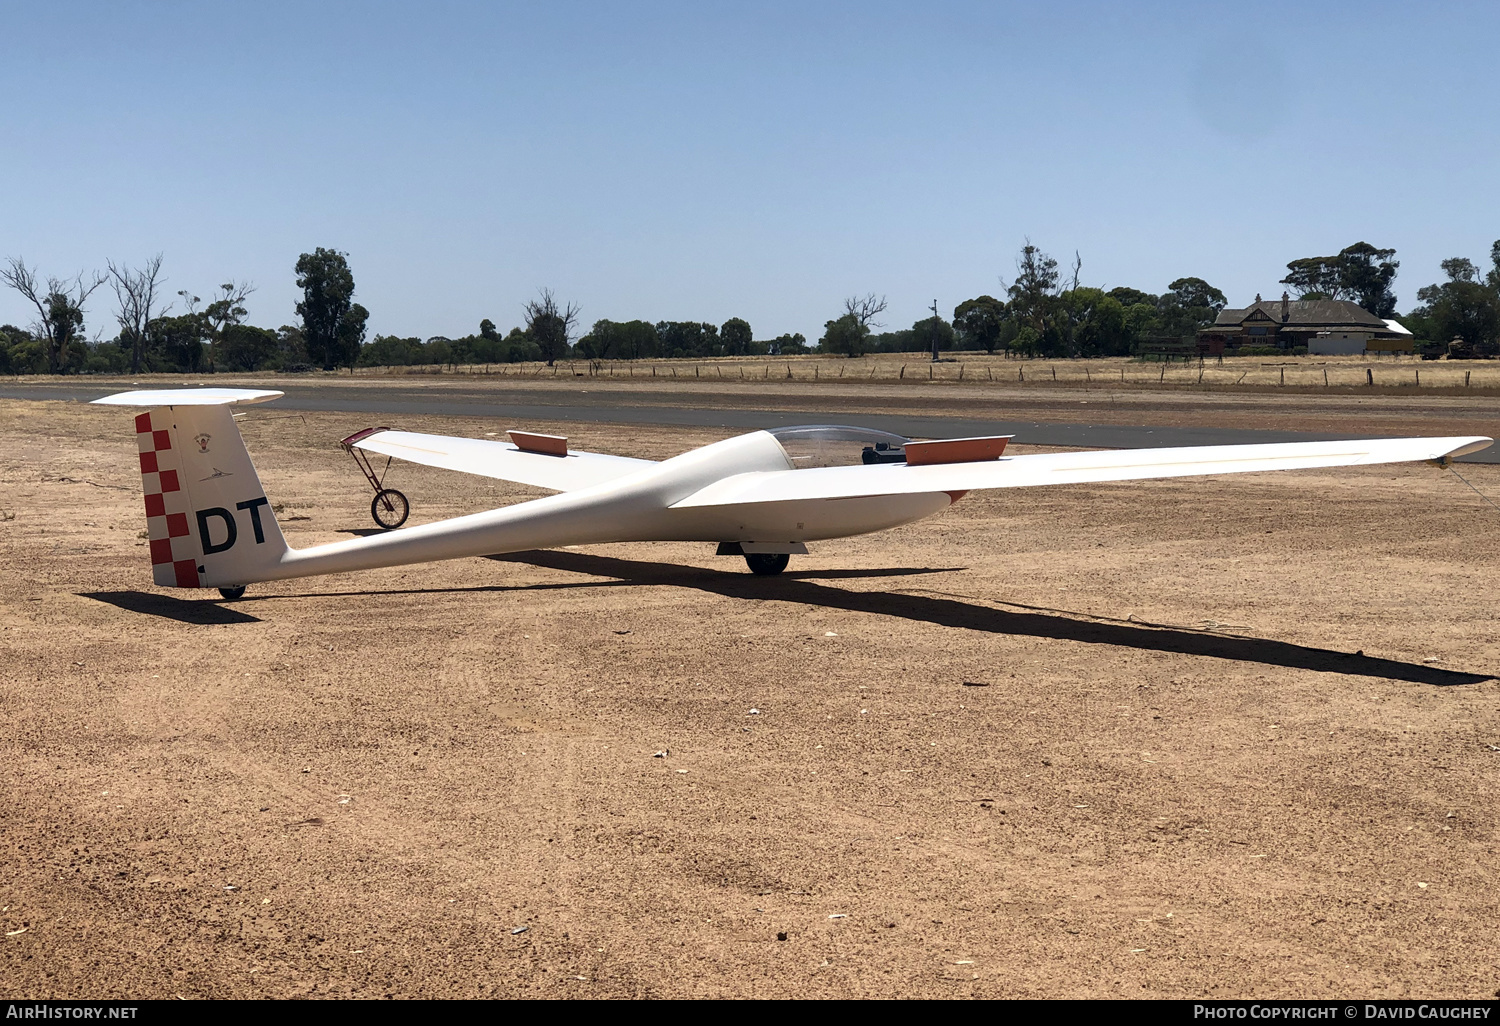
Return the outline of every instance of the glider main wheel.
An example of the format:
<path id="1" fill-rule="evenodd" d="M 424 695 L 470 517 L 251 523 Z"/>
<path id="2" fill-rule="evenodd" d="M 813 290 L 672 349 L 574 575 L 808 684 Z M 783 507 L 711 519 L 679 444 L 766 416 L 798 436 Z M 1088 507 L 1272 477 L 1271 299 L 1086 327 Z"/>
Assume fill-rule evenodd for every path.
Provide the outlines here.
<path id="1" fill-rule="evenodd" d="M 218 589 L 223 599 L 230 601 L 235 601 L 243 598 L 246 592 L 246 586 L 235 586 L 233 587 L 222 587 Z"/>
<path id="2" fill-rule="evenodd" d="M 768 576 L 779 574 L 786 569 L 789 563 L 789 553 L 747 553 L 744 557 L 751 572 L 756 575 Z"/>
<path id="3" fill-rule="evenodd" d="M 383 489 L 376 494 L 371 506 L 371 515 L 377 525 L 383 529 L 389 530 L 401 527 L 409 517 L 409 502 L 402 492 L 394 489 Z"/>

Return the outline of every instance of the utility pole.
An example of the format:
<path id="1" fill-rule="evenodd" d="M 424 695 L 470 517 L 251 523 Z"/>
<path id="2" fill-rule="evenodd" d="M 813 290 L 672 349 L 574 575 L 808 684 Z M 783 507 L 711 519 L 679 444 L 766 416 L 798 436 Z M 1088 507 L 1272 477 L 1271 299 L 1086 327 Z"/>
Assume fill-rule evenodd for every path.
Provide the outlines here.
<path id="1" fill-rule="evenodd" d="M 938 337 L 938 310 L 936 298 L 930 308 L 932 310 L 934 317 L 931 336 L 931 360 L 935 363 L 939 361 Z"/>

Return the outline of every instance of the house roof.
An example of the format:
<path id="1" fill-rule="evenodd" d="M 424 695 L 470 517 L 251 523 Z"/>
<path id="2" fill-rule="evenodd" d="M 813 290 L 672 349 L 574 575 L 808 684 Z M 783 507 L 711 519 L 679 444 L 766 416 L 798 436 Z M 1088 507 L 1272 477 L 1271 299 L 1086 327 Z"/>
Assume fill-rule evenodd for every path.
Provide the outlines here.
<path id="1" fill-rule="evenodd" d="M 1284 326 L 1301 330 L 1322 330 L 1335 327 L 1341 328 L 1354 327 L 1380 331 L 1388 330 L 1386 322 L 1352 302 L 1335 300 L 1297 300 L 1287 302 L 1288 318 Z M 1246 308 L 1221 310 L 1214 321 L 1215 327 L 1233 327 L 1250 320 L 1268 319 L 1275 324 L 1282 324 L 1282 300 L 1260 301 Z"/>

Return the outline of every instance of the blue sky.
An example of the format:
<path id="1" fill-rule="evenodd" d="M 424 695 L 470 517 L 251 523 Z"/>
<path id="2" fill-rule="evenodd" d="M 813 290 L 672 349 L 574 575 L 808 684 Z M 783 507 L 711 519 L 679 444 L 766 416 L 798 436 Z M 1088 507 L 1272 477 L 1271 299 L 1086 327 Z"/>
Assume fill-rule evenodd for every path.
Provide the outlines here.
<path id="1" fill-rule="evenodd" d="M 463 335 L 486 316 L 508 329 L 541 285 L 582 306 L 582 319 L 748 319 L 760 338 L 798 330 L 814 339 L 850 293 L 888 295 L 887 326 L 906 327 L 935 299 L 946 317 L 960 300 L 1000 289 L 1026 236 L 1066 264 L 1077 250 L 1085 283 L 1160 291 L 1176 276 L 1203 276 L 1239 304 L 1278 292 L 1286 261 L 1364 241 L 1398 249 L 1401 309 L 1453 254 L 1483 262 L 1500 231 L 1500 4 L 770 3 L 766 4 L 4 3 L 0 79 L 0 251 L 61 275 L 163 253 L 169 288 L 203 295 L 230 278 L 255 283 L 250 320 L 269 327 L 294 321 L 296 256 L 319 245 L 347 252 L 374 333 Z M 101 290 L 89 304 L 89 331 L 111 327 L 112 297 Z M 0 322 L 30 323 L 19 297 L 0 294 Z"/>

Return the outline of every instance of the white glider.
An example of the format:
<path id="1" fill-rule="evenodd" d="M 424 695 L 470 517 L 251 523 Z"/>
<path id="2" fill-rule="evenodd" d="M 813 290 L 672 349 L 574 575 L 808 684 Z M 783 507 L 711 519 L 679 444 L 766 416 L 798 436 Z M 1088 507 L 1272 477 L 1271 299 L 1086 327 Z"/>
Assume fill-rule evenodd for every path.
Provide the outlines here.
<path id="1" fill-rule="evenodd" d="M 565 439 L 511 431 L 511 443 L 381 429 L 350 438 L 351 446 L 402 460 L 542 487 L 559 493 L 484 512 L 300 550 L 287 545 L 229 408 L 279 398 L 283 392 L 204 388 L 124 392 L 95 400 L 98 404 L 147 407 L 135 420 L 155 584 L 172 587 L 218 588 L 227 599 L 240 598 L 251 583 L 457 558 L 581 544 L 645 541 L 717 541 L 721 553 L 743 554 L 753 572 L 770 575 L 786 568 L 789 553 L 806 553 L 805 542 L 874 532 L 914 521 L 943 510 L 970 490 L 1424 461 L 1443 461 L 1490 446 L 1488 437 L 1440 437 L 1096 451 L 1004 456 L 1005 437 L 913 442 L 882 432 L 857 428 L 811 427 L 755 431 L 698 448 L 661 462 L 568 450 Z M 798 469 L 788 452 L 801 444 L 866 440 L 877 443 L 865 451 L 868 464 Z"/>

